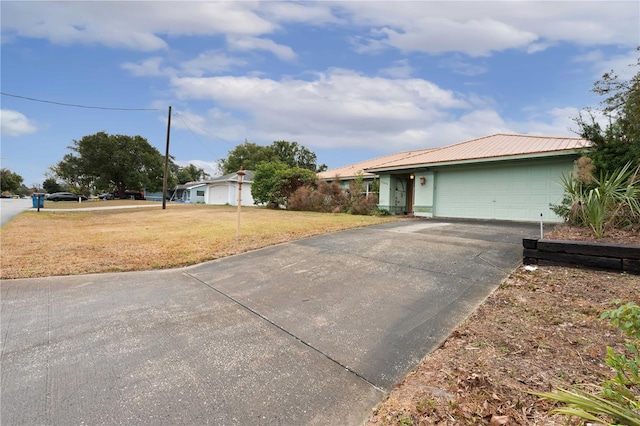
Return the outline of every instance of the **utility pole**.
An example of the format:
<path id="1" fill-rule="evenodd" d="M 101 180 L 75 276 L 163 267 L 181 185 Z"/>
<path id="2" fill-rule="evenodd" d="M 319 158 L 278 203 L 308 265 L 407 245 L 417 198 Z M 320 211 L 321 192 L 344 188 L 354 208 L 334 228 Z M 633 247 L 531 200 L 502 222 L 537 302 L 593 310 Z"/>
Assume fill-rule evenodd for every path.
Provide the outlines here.
<path id="1" fill-rule="evenodd" d="M 241 217 L 242 191 L 242 187 L 243 179 L 246 173 L 241 165 L 239 172 L 238 170 L 237 174 L 238 186 L 237 211 L 237 222 L 236 237 L 236 241 L 240 241 L 240 221 Z"/>
<path id="2" fill-rule="evenodd" d="M 168 123 L 167 127 L 166 148 L 165 156 L 164 173 L 163 185 L 162 206 L 162 210 L 166 209 L 166 200 L 168 181 L 168 176 L 169 154 L 170 135 L 171 117 L 171 111 L 172 107 L 170 105 L 168 108 Z"/>

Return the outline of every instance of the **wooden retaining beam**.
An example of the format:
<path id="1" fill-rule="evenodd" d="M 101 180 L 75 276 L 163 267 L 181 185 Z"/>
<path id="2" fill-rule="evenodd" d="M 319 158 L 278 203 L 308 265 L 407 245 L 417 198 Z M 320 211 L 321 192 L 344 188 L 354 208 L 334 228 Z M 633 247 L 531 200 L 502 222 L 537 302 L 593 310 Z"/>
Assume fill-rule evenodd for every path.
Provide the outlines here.
<path id="1" fill-rule="evenodd" d="M 554 263 L 581 265 L 596 268 L 614 270 L 636 274 L 640 274 L 640 245 L 627 245 L 604 243 L 572 241 L 567 240 L 531 239 L 523 239 L 523 264 L 536 264 L 541 260 Z"/>

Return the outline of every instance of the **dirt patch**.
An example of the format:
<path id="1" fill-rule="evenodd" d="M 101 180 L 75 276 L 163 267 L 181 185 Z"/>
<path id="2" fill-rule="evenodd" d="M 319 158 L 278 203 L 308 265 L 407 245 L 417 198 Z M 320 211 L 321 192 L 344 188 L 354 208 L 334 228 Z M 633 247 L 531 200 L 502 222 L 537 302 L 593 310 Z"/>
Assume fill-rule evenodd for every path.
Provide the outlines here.
<path id="1" fill-rule="evenodd" d="M 546 239 L 569 240 L 576 240 L 593 242 L 612 243 L 632 245 L 640 245 L 640 225 L 631 226 L 627 228 L 618 230 L 611 230 L 602 238 L 596 239 L 593 235 L 592 231 L 586 228 L 571 226 L 564 224 L 554 226 L 554 227 L 543 235 Z"/>
<path id="2" fill-rule="evenodd" d="M 622 350 L 624 335 L 599 318 L 602 311 L 614 307 L 611 300 L 618 299 L 640 303 L 640 276 L 557 266 L 539 266 L 533 271 L 521 266 L 435 351 L 426 357 L 394 390 L 376 409 L 367 425 L 560 425 L 573 424 L 565 417 L 547 415 L 553 404 L 530 395 L 528 391 L 547 392 L 559 387 L 582 386 L 590 391 L 611 376 L 611 370 L 604 362 L 607 345 Z M 636 241 L 637 233 L 623 233 L 622 238 L 609 238 L 609 242 L 627 243 Z M 576 230 L 564 230 L 549 234 L 559 239 L 582 239 L 568 237 L 578 235 Z"/>

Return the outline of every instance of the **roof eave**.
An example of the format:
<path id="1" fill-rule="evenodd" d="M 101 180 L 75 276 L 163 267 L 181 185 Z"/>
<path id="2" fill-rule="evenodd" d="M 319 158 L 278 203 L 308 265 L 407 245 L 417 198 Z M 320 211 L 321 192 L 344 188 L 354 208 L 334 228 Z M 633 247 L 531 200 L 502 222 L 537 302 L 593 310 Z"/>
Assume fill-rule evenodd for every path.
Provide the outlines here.
<path id="1" fill-rule="evenodd" d="M 498 157 L 480 158 L 439 162 L 431 163 L 419 163 L 402 165 L 384 168 L 377 168 L 365 169 L 369 173 L 377 173 L 394 171 L 399 170 L 409 170 L 419 168 L 434 167 L 471 164 L 502 161 L 529 159 L 566 156 L 571 155 L 578 155 L 589 147 L 578 149 L 574 149 L 559 151 L 542 152 L 503 156 Z"/>

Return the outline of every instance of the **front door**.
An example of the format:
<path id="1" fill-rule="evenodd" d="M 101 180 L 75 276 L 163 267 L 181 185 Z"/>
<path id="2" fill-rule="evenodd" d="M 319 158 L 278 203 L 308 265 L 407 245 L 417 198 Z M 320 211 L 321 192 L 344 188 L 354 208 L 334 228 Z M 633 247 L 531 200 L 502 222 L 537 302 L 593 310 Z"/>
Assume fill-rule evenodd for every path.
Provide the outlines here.
<path id="1" fill-rule="evenodd" d="M 414 198 L 415 182 L 415 178 L 413 174 L 411 174 L 408 179 L 407 182 L 407 198 L 406 203 L 407 201 L 406 210 L 406 214 L 413 214 Z"/>

